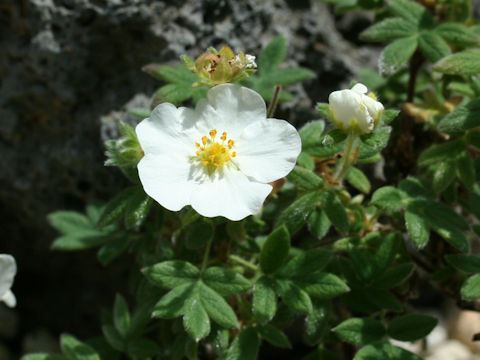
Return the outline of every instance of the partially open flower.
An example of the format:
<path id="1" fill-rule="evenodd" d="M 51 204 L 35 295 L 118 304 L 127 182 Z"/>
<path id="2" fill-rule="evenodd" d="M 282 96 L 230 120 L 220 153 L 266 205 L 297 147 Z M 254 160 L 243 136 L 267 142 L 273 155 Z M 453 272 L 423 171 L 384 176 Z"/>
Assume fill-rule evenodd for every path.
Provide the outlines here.
<path id="1" fill-rule="evenodd" d="M 178 108 L 169 103 L 163 103 L 156 107 L 149 118 L 142 121 L 136 128 L 137 135 L 145 154 L 138 165 L 139 176 L 146 193 L 167 209 L 177 211 L 190 204 L 201 215 L 209 217 L 223 216 L 232 220 L 239 220 L 247 216 L 258 212 L 272 188 L 268 183 L 287 175 L 292 169 L 301 150 L 301 140 L 295 128 L 286 121 L 266 118 L 266 106 L 261 96 L 252 90 L 230 84 L 224 84 L 209 89 L 208 98 L 198 102 L 196 109 Z"/>
<path id="2" fill-rule="evenodd" d="M 384 108 L 382 103 L 378 102 L 375 95 L 372 92 L 367 94 L 368 90 L 365 85 L 358 83 L 352 89 L 348 89 L 332 92 L 329 97 L 329 105 L 333 120 L 339 128 L 347 132 L 351 132 L 359 134 L 371 133 L 377 125 L 381 117 L 382 112 Z"/>
<path id="3" fill-rule="evenodd" d="M 17 269 L 15 259 L 11 255 L 5 254 L 0 254 L 0 302 L 4 301 L 6 305 L 13 308 L 16 304 L 16 299 L 14 295 L 11 290 L 11 285 L 12 287 L 14 277 L 16 274 Z"/>
<path id="4" fill-rule="evenodd" d="M 240 51 L 236 56 L 229 47 L 225 46 L 218 51 L 213 48 L 199 57 L 194 61 L 184 54 L 182 60 L 186 66 L 201 79 L 196 85 L 215 85 L 234 82 L 246 78 L 255 72 L 256 67 L 255 56 L 247 55 Z"/>

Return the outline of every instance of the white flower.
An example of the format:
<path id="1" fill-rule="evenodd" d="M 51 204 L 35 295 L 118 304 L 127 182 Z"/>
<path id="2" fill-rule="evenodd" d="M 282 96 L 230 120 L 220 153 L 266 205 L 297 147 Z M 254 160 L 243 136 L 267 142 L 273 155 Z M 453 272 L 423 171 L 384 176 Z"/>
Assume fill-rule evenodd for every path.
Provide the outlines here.
<path id="1" fill-rule="evenodd" d="M 248 69 L 256 69 L 257 67 L 257 65 L 255 61 L 256 57 L 252 55 L 246 54 L 245 53 L 246 67 Z"/>
<path id="2" fill-rule="evenodd" d="M 210 89 L 207 98 L 198 102 L 196 109 L 178 108 L 169 103 L 162 103 L 154 109 L 150 117 L 142 121 L 136 128 L 137 135 L 145 154 L 138 164 L 139 177 L 146 193 L 167 209 L 177 211 L 190 204 L 197 212 L 206 217 L 223 216 L 232 220 L 240 220 L 247 216 L 258 212 L 272 188 L 268 183 L 285 176 L 291 171 L 301 150 L 301 140 L 295 128 L 284 120 L 267 119 L 265 102 L 259 94 L 247 88 L 239 88 L 231 84 L 222 84 Z"/>
<path id="3" fill-rule="evenodd" d="M 15 259 L 11 255 L 5 254 L 0 254 L 0 302 L 5 302 L 7 306 L 12 307 L 16 306 L 16 299 L 14 295 L 10 289 L 13 283 L 13 280 L 17 270 Z"/>
<path id="4" fill-rule="evenodd" d="M 358 83 L 352 89 L 348 89 L 332 92 L 329 97 L 329 103 L 334 122 L 341 130 L 356 132 L 362 134 L 370 133 L 375 128 L 379 121 L 384 108 L 382 104 L 376 100 L 375 94 L 371 93 L 367 95 L 368 90 L 365 85 Z"/>

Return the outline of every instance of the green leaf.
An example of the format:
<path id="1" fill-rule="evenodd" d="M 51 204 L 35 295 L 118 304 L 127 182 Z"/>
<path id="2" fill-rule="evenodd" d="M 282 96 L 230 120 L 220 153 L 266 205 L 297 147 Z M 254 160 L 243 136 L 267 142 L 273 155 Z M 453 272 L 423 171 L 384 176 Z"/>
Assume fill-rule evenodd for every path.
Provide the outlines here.
<path id="1" fill-rule="evenodd" d="M 253 292 L 253 312 L 256 317 L 260 322 L 265 323 L 271 320 L 274 316 L 276 312 L 277 306 L 277 297 L 273 281 L 265 276 L 261 276 L 255 284 Z"/>
<path id="2" fill-rule="evenodd" d="M 408 314 L 406 315 L 400 316 L 392 320 L 388 328 L 388 335 L 396 340 L 405 341 L 413 341 L 421 339 L 428 335 L 434 328 L 438 324 L 438 320 L 430 316 L 418 314 Z"/>
<path id="3" fill-rule="evenodd" d="M 463 299 L 472 301 L 480 298 L 480 274 L 476 274 L 466 279 L 466 280 L 462 285 L 460 292 Z"/>
<path id="4" fill-rule="evenodd" d="M 387 109 L 382 112 L 381 121 L 381 123 L 388 124 L 389 124 L 397 117 L 400 112 L 399 110 L 391 109 Z"/>
<path id="5" fill-rule="evenodd" d="M 138 108 L 134 107 L 136 108 L 129 108 L 127 111 L 127 113 L 139 119 L 143 119 L 148 118 L 151 114 L 151 110 L 148 108 Z"/>
<path id="6" fill-rule="evenodd" d="M 449 161 L 444 161 L 437 164 L 437 165 L 433 175 L 433 188 L 436 193 L 439 194 L 442 192 L 452 183 L 456 176 L 455 171 L 455 167 L 453 163 Z"/>
<path id="7" fill-rule="evenodd" d="M 435 62 L 451 54 L 450 48 L 443 38 L 434 32 L 432 31 L 422 31 L 419 36 L 418 43 L 419 47 L 428 60 L 432 62 Z"/>
<path id="8" fill-rule="evenodd" d="M 399 38 L 406 37 L 410 36 L 415 34 L 418 30 L 416 26 L 410 22 L 400 18 L 388 18 L 375 24 L 364 31 L 360 34 L 360 38 L 367 41 L 371 41 L 388 42 Z"/>
<path id="9" fill-rule="evenodd" d="M 277 36 L 264 48 L 260 55 L 258 66 L 259 71 L 261 75 L 267 74 L 273 72 L 285 59 L 287 52 L 287 46 L 285 38 L 282 36 Z"/>
<path id="10" fill-rule="evenodd" d="M 125 349 L 125 342 L 124 340 L 118 331 L 114 326 L 110 325 L 103 325 L 102 328 L 102 332 L 108 344 L 114 349 L 118 351 L 124 351 Z"/>
<path id="11" fill-rule="evenodd" d="M 348 173 L 346 178 L 349 183 L 356 189 L 366 194 L 368 194 L 369 193 L 371 189 L 371 185 L 369 180 L 365 174 L 359 169 L 355 167 L 351 167 Z"/>
<path id="12" fill-rule="evenodd" d="M 386 332 L 386 330 L 380 321 L 370 318 L 351 318 L 344 321 L 332 330 L 341 340 L 356 345 L 365 345 L 382 339 Z"/>
<path id="13" fill-rule="evenodd" d="M 67 235 L 92 230 L 92 224 L 90 220 L 84 215 L 80 213 L 72 211 L 58 211 L 48 215 L 48 220 L 51 226 L 61 233 Z"/>
<path id="14" fill-rule="evenodd" d="M 435 31 L 438 34 L 444 39 L 449 42 L 455 45 L 460 46 L 469 46 L 479 44 L 480 38 L 472 31 L 467 27 L 461 24 L 457 23 L 443 23 L 436 26 Z"/>
<path id="15" fill-rule="evenodd" d="M 163 66 L 156 64 L 151 64 L 143 67 L 142 70 L 169 83 L 187 84 L 191 84 L 197 80 L 197 76 L 189 70 L 182 65 L 176 66 Z"/>
<path id="16" fill-rule="evenodd" d="M 340 233 L 344 234 L 348 232 L 349 226 L 347 213 L 343 204 L 339 198 L 336 193 L 330 190 L 323 191 L 322 204 L 322 210 L 325 211 L 328 217 L 331 222 Z"/>
<path id="17" fill-rule="evenodd" d="M 314 170 L 315 166 L 315 162 L 313 158 L 307 153 L 303 151 L 302 151 L 297 159 L 297 164 L 300 166 L 309 170 Z"/>
<path id="18" fill-rule="evenodd" d="M 416 206 L 415 201 L 407 206 L 405 213 L 405 224 L 408 233 L 411 239 L 417 248 L 422 248 L 428 243 L 430 233 L 430 229 L 427 221 L 424 219 L 423 214 Z"/>
<path id="19" fill-rule="evenodd" d="M 138 338 L 128 343 L 126 350 L 128 354 L 132 355 L 134 357 L 143 358 L 150 358 L 158 354 L 161 350 L 158 344 L 151 340 L 144 338 Z"/>
<path id="20" fill-rule="evenodd" d="M 383 343 L 371 344 L 364 347 L 358 351 L 353 360 L 422 360 L 422 358 L 415 354 L 386 342 L 387 343 Z"/>
<path id="21" fill-rule="evenodd" d="M 318 146 L 321 142 L 320 138 L 325 128 L 325 122 L 322 120 L 318 120 L 307 123 L 298 131 L 300 136 L 302 145 L 302 149 L 305 150 L 313 146 Z"/>
<path id="22" fill-rule="evenodd" d="M 382 241 L 380 245 L 374 255 L 373 260 L 373 264 L 377 273 L 381 273 L 387 268 L 391 265 L 397 253 L 401 239 L 401 235 L 398 233 L 392 233 L 385 237 Z"/>
<path id="23" fill-rule="evenodd" d="M 426 8 L 415 2 L 410 0 L 394 0 L 390 2 L 389 1 L 388 5 L 395 15 L 399 16 L 413 24 L 418 27 L 428 27 L 433 24 L 433 19 L 431 15 Z"/>
<path id="24" fill-rule="evenodd" d="M 320 177 L 311 171 L 301 167 L 295 165 L 295 168 L 289 173 L 287 177 L 289 181 L 290 181 L 296 185 L 301 189 L 308 190 L 316 190 L 322 188 L 324 185 L 324 180 Z"/>
<path id="25" fill-rule="evenodd" d="M 223 298 L 223 297 L 206 285 L 201 283 L 199 286 L 199 295 L 201 303 L 208 314 L 210 318 L 220 325 L 226 328 L 238 328 L 238 321 L 236 316 L 234 312 L 230 306 Z"/>
<path id="26" fill-rule="evenodd" d="M 308 293 L 303 290 L 299 287 L 292 281 L 286 280 L 278 280 L 277 283 L 278 287 L 278 291 L 286 305 L 295 311 L 300 313 L 307 314 L 312 311 L 312 303 Z"/>
<path id="27" fill-rule="evenodd" d="M 123 297 L 118 293 L 115 298 L 114 306 L 113 311 L 113 320 L 115 327 L 121 335 L 122 337 L 126 337 L 129 331 L 130 327 L 130 314 L 127 303 Z"/>
<path id="28" fill-rule="evenodd" d="M 315 297 L 321 299 L 329 299 L 340 295 L 349 291 L 349 287 L 345 283 L 345 282 L 335 275 L 330 273 L 315 273 L 307 275 L 295 281 L 297 285 L 306 291 L 310 296 Z"/>
<path id="29" fill-rule="evenodd" d="M 23 360 L 71 360 L 67 358 L 62 356 L 56 355 L 47 354 L 43 353 L 37 353 L 33 354 L 29 354 L 25 355 L 20 359 Z"/>
<path id="30" fill-rule="evenodd" d="M 152 315 L 155 317 L 168 319 L 177 317 L 185 313 L 186 306 L 188 305 L 189 301 L 195 294 L 196 284 L 190 284 L 186 283 L 176 287 L 162 297 L 157 303 L 154 307 Z"/>
<path id="31" fill-rule="evenodd" d="M 329 321 L 332 311 L 330 302 L 315 300 L 311 303 L 313 303 L 313 309 L 311 313 L 309 313 L 305 319 L 305 330 L 304 339 L 305 343 L 312 346 L 320 342 L 322 338 L 327 332 L 330 328 Z"/>
<path id="32" fill-rule="evenodd" d="M 285 224 L 290 234 L 292 234 L 299 230 L 306 222 L 311 213 L 314 211 L 321 198 L 321 193 L 316 191 L 305 194 L 296 200 L 282 212 L 277 221 L 277 225 Z"/>
<path id="33" fill-rule="evenodd" d="M 201 248 L 205 246 L 207 242 L 211 240 L 214 235 L 214 228 L 211 222 L 202 217 L 197 220 L 189 224 L 185 228 L 185 244 L 188 249 L 193 249 L 193 250 Z"/>
<path id="34" fill-rule="evenodd" d="M 382 126 L 376 128 L 372 133 L 361 136 L 360 138 L 358 159 L 361 160 L 371 158 L 378 154 L 387 146 L 391 131 L 391 126 Z"/>
<path id="35" fill-rule="evenodd" d="M 325 211 L 323 211 L 320 209 L 316 209 L 310 216 L 308 220 L 308 226 L 311 233 L 319 239 L 323 238 L 328 232 L 331 226 L 331 223 Z"/>
<path id="36" fill-rule="evenodd" d="M 145 194 L 142 188 L 137 187 L 135 192 L 130 198 L 127 204 L 125 211 L 125 225 L 127 229 L 133 229 L 138 230 L 146 219 L 153 203 L 153 200 L 149 196 Z"/>
<path id="37" fill-rule="evenodd" d="M 234 271 L 225 268 L 219 267 L 210 267 L 202 273 L 201 277 L 204 283 L 217 292 L 224 296 L 227 296 L 247 291 L 252 288 L 253 284 L 248 280 L 240 274 Z"/>
<path id="38" fill-rule="evenodd" d="M 383 51 L 380 56 L 379 63 L 379 69 L 380 73 L 384 76 L 388 76 L 392 75 L 397 72 L 400 68 L 404 66 L 416 50 L 417 46 L 417 37 L 411 36 L 412 37 L 407 37 L 396 40 L 388 45 Z"/>
<path id="39" fill-rule="evenodd" d="M 96 353 L 94 349 L 72 336 L 68 334 L 62 334 L 60 337 L 60 344 L 62 351 L 65 355 L 73 360 L 101 360 L 97 353 Z"/>
<path id="40" fill-rule="evenodd" d="M 169 84 L 162 87 L 158 90 L 160 95 L 162 99 L 168 102 L 175 104 L 179 104 L 191 97 L 193 93 L 192 84 L 182 84 L 172 83 L 174 84 Z"/>
<path id="41" fill-rule="evenodd" d="M 453 75 L 462 75 L 467 76 L 474 75 L 480 73 L 480 50 L 476 49 L 471 49 L 456 53 L 444 58 L 435 64 L 433 67 L 434 70 L 443 73 Z"/>
<path id="42" fill-rule="evenodd" d="M 171 289 L 184 284 L 191 284 L 197 281 L 200 277 L 200 271 L 192 264 L 184 261 L 176 260 L 170 260 L 164 262 L 158 263 L 143 270 L 144 275 L 155 284 L 161 287 Z"/>
<path id="43" fill-rule="evenodd" d="M 303 68 L 288 68 L 271 72 L 266 75 L 262 75 L 260 80 L 262 85 L 263 86 L 288 85 L 301 82 L 308 79 L 314 78 L 316 77 L 315 73 L 310 70 Z"/>
<path id="44" fill-rule="evenodd" d="M 373 194 L 371 202 L 378 207 L 383 210 L 389 213 L 393 213 L 402 209 L 404 205 L 403 200 L 402 192 L 398 189 L 392 186 L 386 186 L 376 190 Z"/>
<path id="45" fill-rule="evenodd" d="M 273 231 L 268 237 L 262 248 L 260 255 L 260 267 L 264 273 L 273 273 L 281 267 L 287 259 L 290 248 L 290 235 L 286 226 L 282 225 Z"/>
<path id="46" fill-rule="evenodd" d="M 291 344 L 284 332 L 283 332 L 276 327 L 272 325 L 267 324 L 262 326 L 257 327 L 260 336 L 265 340 L 271 344 L 279 348 L 283 348 L 290 349 L 292 348 Z"/>
<path id="47" fill-rule="evenodd" d="M 456 268 L 467 273 L 480 273 L 480 257 L 472 255 L 454 254 L 456 255 L 447 255 L 446 258 L 449 263 Z"/>
<path id="48" fill-rule="evenodd" d="M 135 187 L 130 187 L 124 190 L 110 201 L 107 204 L 104 208 L 96 225 L 101 228 L 113 224 L 118 221 L 124 215 L 129 201 L 137 192 L 138 187 L 134 186 Z"/>
<path id="49" fill-rule="evenodd" d="M 260 340 L 254 328 L 250 327 L 243 330 L 235 339 L 232 343 L 230 347 L 226 356 L 221 360 L 257 360 L 257 356 L 259 351 L 260 345 Z"/>
<path id="50" fill-rule="evenodd" d="M 330 110 L 330 107 L 328 103 L 317 103 L 316 108 L 321 117 L 327 120 L 332 121 L 332 114 Z M 302 140 L 302 145 L 303 143 L 303 138 Z"/>
<path id="51" fill-rule="evenodd" d="M 454 111 L 445 116 L 440 122 L 438 126 L 438 129 L 443 132 L 454 135 L 459 135 L 463 134 L 466 130 L 474 128 L 480 126 L 480 99 L 474 99 L 467 103 L 462 105 L 457 106 Z"/>
<path id="52" fill-rule="evenodd" d="M 381 274 L 374 282 L 372 286 L 378 288 L 382 288 L 389 289 L 397 286 L 404 282 L 412 273 L 414 268 L 413 264 L 409 263 L 405 263 L 391 268 L 385 272 Z"/>
<path id="53" fill-rule="evenodd" d="M 57 250 L 70 251 L 82 250 L 97 246 L 102 244 L 106 242 L 109 238 L 108 234 L 105 234 L 99 231 L 92 230 L 90 231 L 85 231 L 79 232 L 75 234 L 62 236 L 56 239 L 52 245 L 52 248 Z"/>
<path id="54" fill-rule="evenodd" d="M 301 278 L 314 272 L 318 272 L 324 269 L 327 265 L 331 259 L 333 255 L 331 251 L 323 249 L 313 249 L 311 250 L 303 251 L 291 259 L 285 266 L 277 275 L 281 277 L 289 278 L 293 278 L 297 277 Z"/>
<path id="55" fill-rule="evenodd" d="M 465 151 L 458 159 L 456 162 L 457 177 L 463 184 L 467 189 L 472 190 L 476 182 L 476 174 L 474 164 L 472 159 L 468 151 Z"/>
<path id="56" fill-rule="evenodd" d="M 129 239 L 127 236 L 124 236 L 112 239 L 105 244 L 99 249 L 97 253 L 97 257 L 100 263 L 105 266 L 112 262 L 116 258 L 127 249 L 129 243 Z"/>
<path id="57" fill-rule="evenodd" d="M 209 317 L 197 293 L 197 294 L 191 297 L 188 301 L 183 318 L 183 324 L 186 331 L 197 341 L 207 336 L 210 332 L 210 322 Z"/>
<path id="58" fill-rule="evenodd" d="M 431 146 L 419 155 L 418 164 L 421 166 L 427 166 L 439 163 L 447 159 L 456 158 L 460 154 L 465 151 L 466 145 L 464 141 L 459 139 L 440 144 L 436 144 Z"/>

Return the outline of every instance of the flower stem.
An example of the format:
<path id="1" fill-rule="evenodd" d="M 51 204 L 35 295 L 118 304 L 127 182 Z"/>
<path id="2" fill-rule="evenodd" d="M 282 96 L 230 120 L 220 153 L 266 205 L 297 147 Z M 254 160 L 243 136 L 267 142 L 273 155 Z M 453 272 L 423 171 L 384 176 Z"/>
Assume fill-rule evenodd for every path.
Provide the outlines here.
<path id="1" fill-rule="evenodd" d="M 267 118 L 269 118 L 273 117 L 274 114 L 278 103 L 279 93 L 281 89 L 281 87 L 280 85 L 276 85 L 274 94 L 271 102 L 269 105 L 267 112 Z"/>
<path id="2" fill-rule="evenodd" d="M 229 258 L 234 261 L 257 272 L 259 271 L 259 267 L 238 256 L 234 255 L 230 255 Z"/>
<path id="3" fill-rule="evenodd" d="M 345 149 L 341 160 L 336 169 L 333 179 L 335 183 L 341 183 L 348 171 L 353 162 L 352 159 L 352 155 L 355 150 L 358 138 L 357 134 L 349 133 L 347 137 L 346 142 Z"/>
<path id="4" fill-rule="evenodd" d="M 210 253 L 210 251 L 214 236 L 211 236 L 211 237 L 207 242 L 206 246 L 202 263 L 201 268 L 202 273 L 205 269 L 207 265 Z"/>

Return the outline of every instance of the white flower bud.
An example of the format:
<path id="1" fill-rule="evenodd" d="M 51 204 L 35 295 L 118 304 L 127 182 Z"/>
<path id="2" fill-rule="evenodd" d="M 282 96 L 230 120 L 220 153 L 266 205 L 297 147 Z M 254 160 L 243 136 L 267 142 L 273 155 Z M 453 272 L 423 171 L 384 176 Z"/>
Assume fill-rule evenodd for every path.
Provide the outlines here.
<path id="1" fill-rule="evenodd" d="M 352 131 L 360 134 L 364 134 L 372 132 L 379 122 L 384 107 L 381 103 L 377 101 L 375 96 L 372 92 L 367 95 L 368 90 L 365 85 L 358 83 L 352 89 L 348 89 L 332 92 L 329 97 L 330 112 L 337 127 L 345 131 Z"/>

